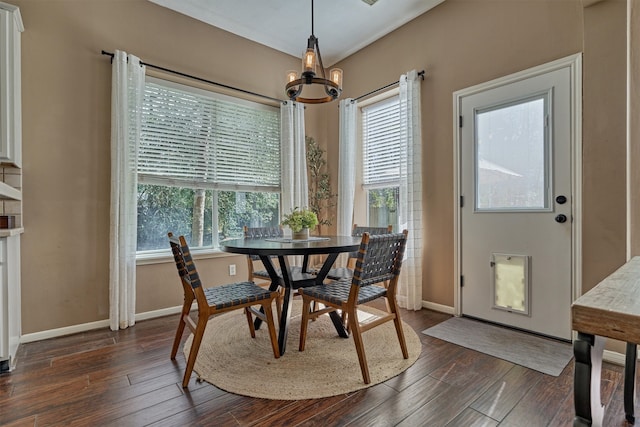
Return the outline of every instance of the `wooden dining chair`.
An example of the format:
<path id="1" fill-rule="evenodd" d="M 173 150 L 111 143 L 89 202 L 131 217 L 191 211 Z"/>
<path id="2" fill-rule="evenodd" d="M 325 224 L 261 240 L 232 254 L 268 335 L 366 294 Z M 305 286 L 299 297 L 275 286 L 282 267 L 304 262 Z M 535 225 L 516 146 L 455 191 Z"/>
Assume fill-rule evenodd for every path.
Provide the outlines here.
<path id="1" fill-rule="evenodd" d="M 362 337 L 363 333 L 388 321 L 394 322 L 403 357 L 409 358 L 396 298 L 397 285 L 407 240 L 407 229 L 403 233 L 374 235 L 365 232 L 359 249 L 353 277 L 350 281 L 341 280 L 311 287 L 301 288 L 299 292 L 303 299 L 302 320 L 300 335 L 299 350 L 304 352 L 307 335 L 308 321 L 328 312 L 339 310 L 346 314 L 354 341 L 364 382 L 369 385 L 370 377 Z M 357 316 L 357 309 L 360 305 L 380 298 L 386 298 L 386 313 L 372 321 L 360 322 Z M 317 308 L 312 309 L 311 302 L 322 304 L 315 304 Z M 387 287 L 383 285 L 386 281 L 390 282 Z"/>
<path id="2" fill-rule="evenodd" d="M 184 292 L 184 302 L 171 353 L 171 361 L 175 359 L 185 327 L 189 328 L 193 334 L 193 338 L 182 384 L 183 387 L 187 387 L 192 373 L 203 336 L 209 318 L 214 315 L 240 309 L 244 309 L 252 338 L 256 338 L 252 315 L 258 317 L 267 324 L 273 352 L 275 359 L 280 356 L 272 308 L 272 304 L 278 296 L 278 292 L 265 289 L 258 286 L 252 282 L 241 282 L 207 288 L 203 288 L 201 281 L 184 236 L 176 237 L 170 232 L 168 236 Z M 197 319 L 195 322 L 190 315 L 193 300 L 197 301 Z M 261 306 L 262 311 L 252 307 L 257 305 Z"/>
<path id="3" fill-rule="evenodd" d="M 258 255 L 247 255 L 248 277 L 247 281 L 257 282 L 258 284 L 262 283 L 267 285 L 271 283 L 271 279 L 266 269 L 263 268 L 258 270 L 255 269 L 255 263 L 257 262 L 261 265 L 263 265 Z M 261 239 L 270 238 L 276 238 L 283 237 L 283 231 L 282 227 L 253 227 L 243 226 L 244 238 L 257 238 Z"/>
<path id="4" fill-rule="evenodd" d="M 327 276 L 329 279 L 336 280 L 350 280 L 353 276 L 353 272 L 357 256 L 357 252 L 351 252 L 348 256 L 346 267 L 338 267 L 330 270 Z M 389 225 L 385 227 L 358 226 L 357 224 L 354 224 L 352 230 L 351 237 L 362 237 L 366 232 L 370 235 L 376 235 L 392 233 L 393 226 Z"/>

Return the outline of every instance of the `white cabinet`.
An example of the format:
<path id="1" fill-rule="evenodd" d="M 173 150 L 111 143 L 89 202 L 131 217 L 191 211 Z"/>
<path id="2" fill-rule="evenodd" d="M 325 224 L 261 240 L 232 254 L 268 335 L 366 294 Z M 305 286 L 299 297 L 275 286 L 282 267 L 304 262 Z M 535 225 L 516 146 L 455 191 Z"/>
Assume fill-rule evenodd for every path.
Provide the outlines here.
<path id="1" fill-rule="evenodd" d="M 0 164 L 20 168 L 22 162 L 21 77 L 21 33 L 24 29 L 19 8 L 0 1 Z M 15 359 L 21 336 L 21 296 L 20 273 L 20 235 L 22 227 L 6 230 L 0 230 L 0 373 L 12 370 L 15 365 Z M 1 182 L 0 187 L 0 199 L 22 200 L 21 190 Z"/>
<path id="2" fill-rule="evenodd" d="M 21 168 L 22 161 L 21 142 L 22 138 L 21 115 L 21 33 L 24 29 L 19 8 L 0 1 L 0 163 L 11 164 Z"/>
<path id="3" fill-rule="evenodd" d="M 21 333 L 21 299 L 20 276 L 20 234 L 11 234 L 6 237 L 0 237 L 0 373 L 12 370 L 15 366 L 16 361 L 15 357 L 19 344 Z"/>

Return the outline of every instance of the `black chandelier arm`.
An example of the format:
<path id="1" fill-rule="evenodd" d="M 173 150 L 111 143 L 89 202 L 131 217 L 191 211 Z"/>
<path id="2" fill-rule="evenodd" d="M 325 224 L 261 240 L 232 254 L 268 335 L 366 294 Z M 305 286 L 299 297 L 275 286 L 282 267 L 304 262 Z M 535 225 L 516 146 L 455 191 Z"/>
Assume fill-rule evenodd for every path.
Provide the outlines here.
<path id="1" fill-rule="evenodd" d="M 314 37 L 315 41 L 315 45 L 318 59 L 318 64 L 320 68 L 321 72 L 322 79 L 326 79 L 324 66 L 322 61 L 321 54 L 319 46 L 319 42 L 317 38 Z"/>
<path id="2" fill-rule="evenodd" d="M 320 103 L 329 102 L 336 99 L 340 95 L 341 90 L 335 82 L 327 79 L 316 77 L 311 78 L 309 83 L 307 79 L 302 78 L 289 82 L 286 86 L 286 91 L 287 95 L 290 99 L 298 102 L 315 104 L 316 103 Z M 311 98 L 299 97 L 305 84 L 316 84 L 324 86 L 327 97 L 319 98 Z"/>

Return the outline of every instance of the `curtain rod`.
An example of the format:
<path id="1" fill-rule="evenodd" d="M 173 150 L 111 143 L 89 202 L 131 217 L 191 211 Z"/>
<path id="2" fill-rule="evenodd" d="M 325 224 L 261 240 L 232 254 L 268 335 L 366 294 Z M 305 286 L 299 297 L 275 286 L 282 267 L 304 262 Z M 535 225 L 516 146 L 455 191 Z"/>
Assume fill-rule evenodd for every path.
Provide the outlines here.
<path id="1" fill-rule="evenodd" d="M 259 97 L 280 103 L 286 102 L 286 101 L 268 96 L 246 90 L 227 85 L 184 73 L 159 66 L 140 61 L 140 64 L 152 68 L 180 76 L 228 89 Z M 102 55 L 106 55 L 111 57 L 111 62 L 116 54 L 103 50 L 101 50 Z"/>
<path id="2" fill-rule="evenodd" d="M 400 83 L 400 81 L 396 81 L 396 82 L 391 83 L 367 93 L 353 99 L 352 102 L 357 101 L 361 99 L 376 93 L 383 90 Z M 425 70 L 420 70 L 422 71 L 418 72 L 418 76 L 420 76 L 424 81 L 424 78 Z"/>

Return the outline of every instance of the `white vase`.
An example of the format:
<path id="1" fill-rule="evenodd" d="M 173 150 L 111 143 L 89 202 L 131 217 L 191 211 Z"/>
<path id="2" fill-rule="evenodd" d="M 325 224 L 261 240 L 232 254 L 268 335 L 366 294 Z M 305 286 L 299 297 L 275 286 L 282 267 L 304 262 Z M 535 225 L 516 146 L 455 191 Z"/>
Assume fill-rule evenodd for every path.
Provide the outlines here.
<path id="1" fill-rule="evenodd" d="M 295 240 L 308 240 L 309 236 L 309 230 L 308 228 L 304 228 L 296 233 L 295 230 L 292 234 L 292 239 Z"/>

